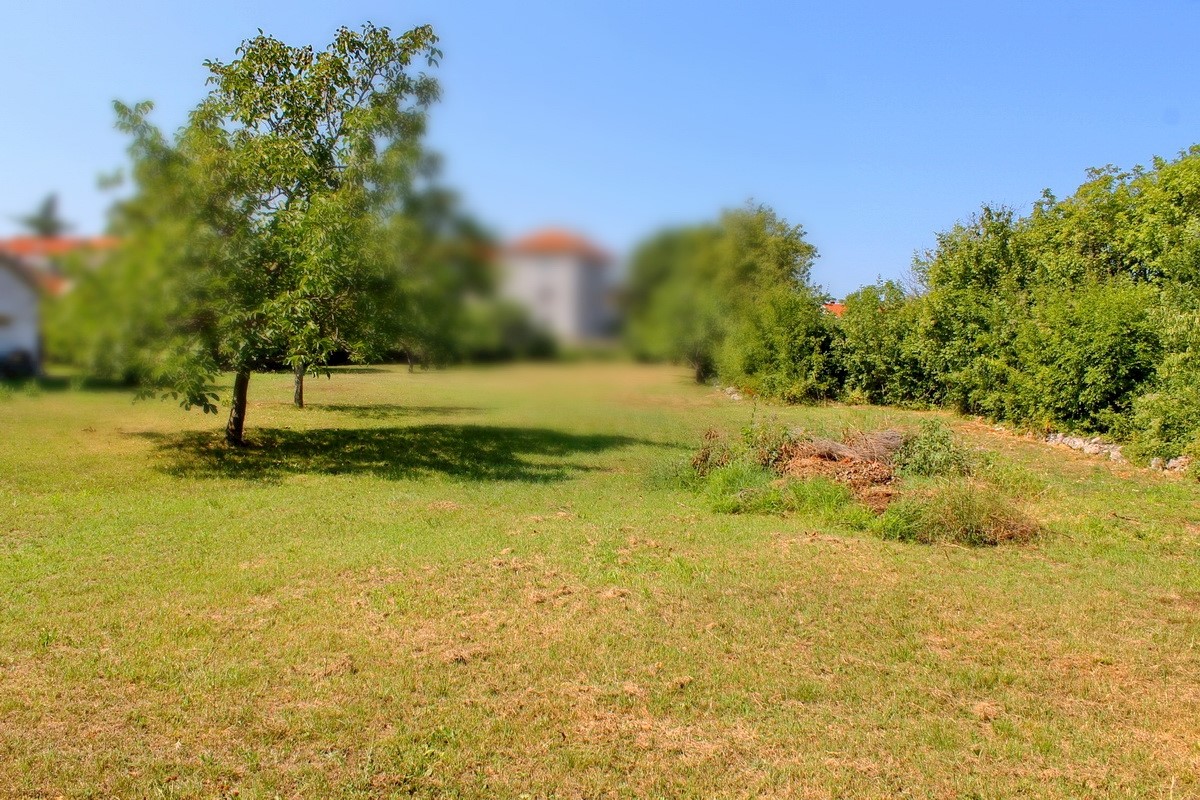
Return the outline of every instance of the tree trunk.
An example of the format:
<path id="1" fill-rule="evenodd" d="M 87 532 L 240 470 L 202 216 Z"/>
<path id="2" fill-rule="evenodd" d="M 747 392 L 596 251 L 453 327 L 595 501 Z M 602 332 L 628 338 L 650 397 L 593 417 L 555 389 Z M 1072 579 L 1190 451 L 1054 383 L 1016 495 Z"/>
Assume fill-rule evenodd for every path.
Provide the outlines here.
<path id="1" fill-rule="evenodd" d="M 247 400 L 248 385 L 250 377 L 250 371 L 239 371 L 235 377 L 234 387 L 230 414 L 226 429 L 226 440 L 228 444 L 235 446 L 244 446 L 243 433 Z"/>
<path id="2" fill-rule="evenodd" d="M 406 356 L 408 367 L 408 372 L 413 374 L 414 370 L 414 360 L 410 349 L 406 349 Z"/>
<path id="3" fill-rule="evenodd" d="M 294 368 L 294 404 L 296 408 L 304 409 L 304 379 L 307 368 L 303 365 L 296 365 Z"/>

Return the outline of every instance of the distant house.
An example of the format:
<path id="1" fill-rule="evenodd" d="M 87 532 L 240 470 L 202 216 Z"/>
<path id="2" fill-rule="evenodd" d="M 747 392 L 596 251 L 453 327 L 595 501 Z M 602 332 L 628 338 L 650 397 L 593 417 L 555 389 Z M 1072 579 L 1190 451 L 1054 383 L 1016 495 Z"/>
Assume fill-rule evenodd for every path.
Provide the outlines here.
<path id="1" fill-rule="evenodd" d="M 844 303 L 834 302 L 827 302 L 823 304 L 825 311 L 839 318 L 843 316 L 846 310 L 846 307 Z"/>
<path id="2" fill-rule="evenodd" d="M 41 287 L 39 277 L 35 271 L 21 261 L 0 251 L 0 378 L 41 373 L 42 358 L 39 298 Z"/>
<path id="3" fill-rule="evenodd" d="M 560 229 L 545 229 L 530 234 L 511 243 L 502 253 L 500 295 L 524 307 L 535 322 L 563 342 L 576 343 L 604 338 L 612 333 L 614 322 L 610 272 L 612 257 L 602 249 L 578 234 Z"/>
<path id="4" fill-rule="evenodd" d="M 64 258 L 82 258 L 84 264 L 98 264 L 104 253 L 116 247 L 118 240 L 113 237 L 42 237 L 22 236 L 0 240 L 0 376 L 40 374 L 43 366 L 42 334 L 39 303 L 41 295 L 57 296 L 68 290 L 70 284 L 59 267 Z"/>
<path id="5" fill-rule="evenodd" d="M 70 285 L 60 269 L 60 262 L 66 258 L 83 257 L 86 263 L 95 264 L 102 258 L 104 253 L 117 247 L 118 239 L 109 236 L 87 237 L 50 237 L 20 236 L 0 240 L 0 254 L 7 255 L 19 261 L 36 275 L 41 289 L 52 296 L 62 294 Z"/>

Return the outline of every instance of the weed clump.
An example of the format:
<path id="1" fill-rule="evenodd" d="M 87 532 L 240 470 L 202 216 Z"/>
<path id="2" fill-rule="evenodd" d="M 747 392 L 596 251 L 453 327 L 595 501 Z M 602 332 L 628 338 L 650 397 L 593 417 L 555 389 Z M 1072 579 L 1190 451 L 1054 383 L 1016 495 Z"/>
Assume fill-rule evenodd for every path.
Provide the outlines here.
<path id="1" fill-rule="evenodd" d="M 788 455 L 795 441 L 795 437 L 789 429 L 776 420 L 766 422 L 754 423 L 742 430 L 742 441 L 751 459 L 756 463 L 765 468 L 775 469 Z"/>
<path id="2" fill-rule="evenodd" d="M 931 544 L 950 543 L 971 546 L 995 546 L 1008 543 L 1028 543 L 1040 532 L 1039 525 L 1014 507 L 1010 499 L 993 486 L 972 479 L 951 479 L 923 494 L 904 497 L 892 504 L 874 523 L 874 529 L 885 539 Z"/>
<path id="3" fill-rule="evenodd" d="M 873 514 L 856 502 L 854 493 L 845 485 L 820 477 L 800 481 L 783 478 L 757 465 L 740 460 L 711 471 L 704 483 L 704 493 L 709 506 L 714 512 L 736 514 L 782 514 L 790 512 L 801 512 L 834 524 L 843 524 L 855 529 L 867 528 Z"/>
<path id="4" fill-rule="evenodd" d="M 756 465 L 742 461 L 736 461 L 711 470 L 704 484 L 704 492 L 711 510 L 720 513 L 780 513 L 787 510 L 781 487 L 775 483 L 776 479 L 772 473 Z"/>
<path id="5" fill-rule="evenodd" d="M 709 429 L 704 435 L 703 443 L 694 455 L 691 461 L 691 465 L 696 474 L 701 477 L 707 476 L 713 470 L 728 465 L 734 458 L 733 448 L 720 431 Z"/>
<path id="6" fill-rule="evenodd" d="M 957 475 L 966 476 L 971 474 L 975 466 L 975 457 L 971 450 L 958 441 L 948 426 L 936 419 L 922 422 L 916 434 L 905 438 L 893 455 L 893 464 L 897 472 L 906 476 L 936 477 Z"/>

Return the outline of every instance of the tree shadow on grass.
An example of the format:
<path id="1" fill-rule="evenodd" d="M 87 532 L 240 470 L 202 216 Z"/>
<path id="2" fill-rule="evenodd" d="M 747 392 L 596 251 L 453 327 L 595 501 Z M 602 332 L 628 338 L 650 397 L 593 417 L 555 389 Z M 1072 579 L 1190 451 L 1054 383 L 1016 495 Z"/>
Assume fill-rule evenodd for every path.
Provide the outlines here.
<path id="1" fill-rule="evenodd" d="M 333 366 L 329 368 L 331 374 L 376 374 L 389 371 L 381 367 L 363 366 Z"/>
<path id="2" fill-rule="evenodd" d="M 341 404 L 307 404 L 307 409 L 340 413 L 360 419 L 383 419 L 395 417 L 434 416 L 448 416 L 486 411 L 483 407 L 452 406 L 417 406 L 397 404 L 377 404 L 363 405 Z"/>
<path id="3" fill-rule="evenodd" d="M 250 446 L 241 449 L 227 447 L 219 433 L 191 432 L 168 434 L 149 432 L 137 434 L 154 442 L 165 461 L 162 468 L 171 475 L 190 478 L 224 478 L 273 481 L 295 474 L 366 474 L 392 480 L 437 475 L 476 481 L 554 482 L 567 479 L 574 474 L 599 469 L 593 464 L 575 460 L 574 456 L 593 456 L 614 448 L 653 443 L 621 435 L 573 434 L 547 429 L 465 425 L 434 424 L 414 426 L 355 429 L 340 428 L 301 430 L 279 429 L 254 429 Z"/>

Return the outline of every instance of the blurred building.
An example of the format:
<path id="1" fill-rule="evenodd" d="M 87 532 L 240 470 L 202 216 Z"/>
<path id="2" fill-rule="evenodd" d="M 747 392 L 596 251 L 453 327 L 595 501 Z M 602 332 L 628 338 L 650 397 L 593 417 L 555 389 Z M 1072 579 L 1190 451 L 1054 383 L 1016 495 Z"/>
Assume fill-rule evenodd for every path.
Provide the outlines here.
<path id="1" fill-rule="evenodd" d="M 60 295 L 69 288 L 69 281 L 62 270 L 65 260 L 75 260 L 84 266 L 94 266 L 102 260 L 105 253 L 117 247 L 118 239 L 109 236 L 83 237 L 57 236 L 53 237 L 19 236 L 0 240 L 0 253 L 18 261 L 35 275 L 41 290 L 52 296 Z"/>
<path id="2" fill-rule="evenodd" d="M 94 266 L 118 243 L 114 237 L 48 237 L 22 236 L 0 240 L 0 377 L 41 373 L 43 356 L 40 305 L 42 295 L 58 296 L 69 289 L 70 283 L 62 269 L 65 260 L 74 259 L 84 266 Z"/>
<path id="3" fill-rule="evenodd" d="M 501 296 L 525 308 L 534 323 L 544 328 L 564 343 L 579 343 L 607 338 L 613 334 L 615 323 L 611 272 L 613 261 L 608 253 L 579 234 L 560 229 L 542 229 L 512 242 L 502 251 L 500 291 Z"/>
<path id="4" fill-rule="evenodd" d="M 0 251 L 0 377 L 16 376 L 40 373 L 42 357 L 39 297 L 41 286 L 37 274 L 21 261 Z"/>

